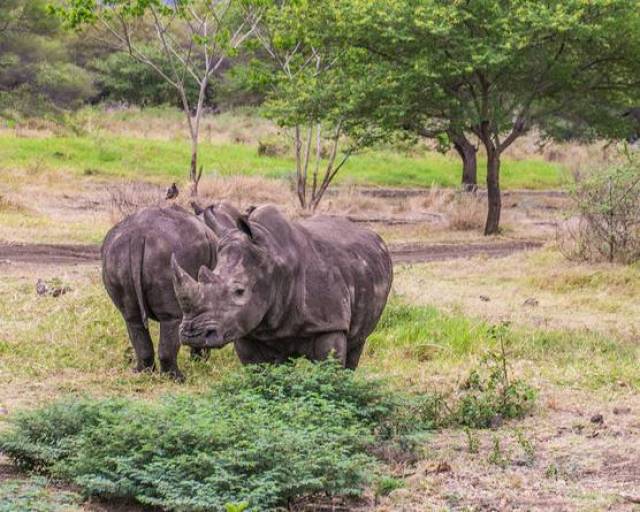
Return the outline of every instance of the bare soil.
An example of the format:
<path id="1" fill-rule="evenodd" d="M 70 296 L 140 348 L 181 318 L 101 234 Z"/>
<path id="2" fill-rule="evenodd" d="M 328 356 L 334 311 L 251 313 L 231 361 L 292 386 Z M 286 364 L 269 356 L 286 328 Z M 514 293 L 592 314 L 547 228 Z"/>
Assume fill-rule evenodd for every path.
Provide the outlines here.
<path id="1" fill-rule="evenodd" d="M 394 263 L 414 263 L 436 261 L 444 261 L 453 259 L 466 258 L 482 255 L 493 258 L 504 257 L 517 252 L 539 248 L 543 243 L 536 241 L 527 240 L 501 242 L 448 244 L 395 244 L 390 246 L 392 256 Z M 0 263 L 26 263 L 48 265 L 74 265 L 94 262 L 100 260 L 100 245 L 37 244 L 16 244 L 0 242 Z"/>
<path id="2" fill-rule="evenodd" d="M 0 264 L 5 263 L 23 262 L 28 263 L 61 265 L 59 264 L 78 264 L 92 262 L 99 260 L 100 256 L 100 246 L 94 245 L 43 244 L 22 244 L 0 243 Z"/>

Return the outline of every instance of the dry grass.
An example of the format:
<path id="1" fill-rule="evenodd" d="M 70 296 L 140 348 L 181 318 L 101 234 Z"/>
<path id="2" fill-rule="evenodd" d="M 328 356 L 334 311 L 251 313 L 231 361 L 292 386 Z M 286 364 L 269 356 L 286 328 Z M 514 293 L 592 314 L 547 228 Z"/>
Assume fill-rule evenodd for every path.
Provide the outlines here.
<path id="1" fill-rule="evenodd" d="M 111 222 L 114 224 L 143 208 L 162 204 L 166 192 L 162 187 L 145 182 L 135 181 L 112 184 L 105 188 L 109 198 L 110 216 Z"/>
<path id="2" fill-rule="evenodd" d="M 292 213 L 296 208 L 294 197 L 289 184 L 283 180 L 270 179 L 256 176 L 233 175 L 235 176 L 222 176 L 203 179 L 199 185 L 199 199 L 204 205 L 225 199 L 241 209 L 266 203 L 276 204 L 286 211 Z M 181 197 L 181 201 L 185 201 L 185 197 Z"/>
<path id="3" fill-rule="evenodd" d="M 413 304 L 435 304 L 447 311 L 459 312 L 493 322 L 504 321 L 546 329 L 571 329 L 634 340 L 640 332 L 640 304 L 630 298 L 637 295 L 640 281 L 640 271 L 635 267 L 602 264 L 594 265 L 568 262 L 555 250 L 548 249 L 512 255 L 502 259 L 475 258 L 471 261 L 456 260 L 396 268 L 395 284 L 397 291 Z M 530 304 L 525 303 L 529 299 L 536 299 Z"/>
<path id="4" fill-rule="evenodd" d="M 29 208 L 19 199 L 14 197 L 10 194 L 4 193 L 0 193 L 0 212 L 23 213 L 29 211 Z"/>
<path id="5" fill-rule="evenodd" d="M 404 466 L 396 468 L 396 476 L 406 478 L 406 487 L 393 492 L 379 503 L 376 511 L 402 510 L 408 512 L 431 510 L 559 511 L 576 512 L 611 510 L 631 512 L 638 509 L 628 498 L 638 498 L 637 482 L 640 477 L 637 461 L 640 456 L 637 423 L 640 400 L 622 388 L 605 400 L 594 400 L 593 396 L 577 391 L 546 391 L 540 400 L 543 405 L 532 417 L 516 424 L 509 424 L 499 429 L 467 433 L 459 431 L 447 430 L 437 434 L 427 446 L 425 456 L 409 474 Z M 590 417 L 597 413 L 604 414 L 604 424 L 590 423 Z M 478 446 L 470 451 L 469 434 Z M 615 407 L 629 412 L 614 414 Z M 501 450 L 496 454 L 496 439 Z M 448 471 L 436 471 L 444 466 Z"/>

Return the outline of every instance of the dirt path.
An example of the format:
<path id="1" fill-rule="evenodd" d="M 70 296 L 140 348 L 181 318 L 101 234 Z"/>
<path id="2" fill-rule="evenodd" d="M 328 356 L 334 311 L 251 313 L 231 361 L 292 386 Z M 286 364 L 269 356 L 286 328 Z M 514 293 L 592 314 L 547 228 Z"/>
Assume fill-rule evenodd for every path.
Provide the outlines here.
<path id="1" fill-rule="evenodd" d="M 0 263 L 6 263 L 21 262 L 41 264 L 75 264 L 92 262 L 100 260 L 100 247 L 96 245 L 69 245 L 47 244 L 16 244 L 0 242 Z"/>
<path id="2" fill-rule="evenodd" d="M 516 252 L 538 248 L 543 244 L 537 241 L 511 241 L 495 243 L 437 244 L 396 244 L 389 246 L 395 263 L 413 263 L 439 261 L 485 255 L 492 258 L 504 257 Z M 66 245 L 44 244 L 14 244 L 0 242 L 0 264 L 18 262 L 39 264 L 70 265 L 88 263 L 98 261 L 100 257 L 100 247 L 96 245 Z"/>

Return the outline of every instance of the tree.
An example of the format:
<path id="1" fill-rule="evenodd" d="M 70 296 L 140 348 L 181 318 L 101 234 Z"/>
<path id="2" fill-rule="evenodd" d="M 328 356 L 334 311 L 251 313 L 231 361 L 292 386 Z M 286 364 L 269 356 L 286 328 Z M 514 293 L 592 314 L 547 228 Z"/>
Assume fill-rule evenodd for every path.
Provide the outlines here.
<path id="1" fill-rule="evenodd" d="M 69 42 L 61 30 L 60 21 L 48 15 L 46 0 L 10 0 L 0 4 L 0 108 L 5 116 L 56 114 L 77 106 L 94 93 L 91 74 L 74 64 L 68 48 Z"/>
<path id="2" fill-rule="evenodd" d="M 252 33 L 261 16 L 259 6 L 247 6 L 241 14 L 239 7 L 240 0 L 69 0 L 61 7 L 54 8 L 67 22 L 70 27 L 77 29 L 89 24 L 97 29 L 95 33 L 117 49 L 128 53 L 131 57 L 147 66 L 177 91 L 186 118 L 191 140 L 191 161 L 189 174 L 192 185 L 192 194 L 197 195 L 198 183 L 202 175 L 202 166 L 198 172 L 198 150 L 200 123 L 212 76 L 229 56 L 233 55 Z M 197 85 L 197 95 L 195 100 L 190 98 L 189 88 L 194 81 Z"/>
<path id="3" fill-rule="evenodd" d="M 358 55 L 362 50 L 334 45 L 331 35 L 334 25 L 334 2 L 299 0 L 287 2 L 276 0 L 271 2 L 259 1 L 261 5 L 268 5 L 255 32 L 255 37 L 268 57 L 253 68 L 258 81 L 262 83 L 267 92 L 265 113 L 280 124 L 293 130 L 296 161 L 296 192 L 300 206 L 311 211 L 316 209 L 333 180 L 354 152 L 384 137 L 384 130 L 373 125 L 364 113 L 370 108 L 367 88 L 363 86 L 362 77 L 367 75 L 368 63 Z"/>
<path id="4" fill-rule="evenodd" d="M 345 43 L 366 49 L 387 66 L 391 75 L 390 83 L 400 82 L 405 89 L 391 96 L 392 101 L 401 102 L 404 118 L 390 120 L 413 129 L 428 126 L 435 119 L 441 132 L 474 133 L 484 147 L 487 157 L 488 214 L 485 229 L 487 235 L 498 233 L 501 209 L 500 180 L 501 155 L 515 140 L 550 116 L 569 110 L 573 102 L 588 103 L 594 108 L 609 109 L 623 91 L 638 90 L 637 51 L 640 35 L 640 3 L 636 0 L 554 0 L 547 2 L 528 0 L 479 0 L 475 1 L 421 0 L 351 0 L 341 3 L 339 19 L 344 21 L 339 30 Z"/>

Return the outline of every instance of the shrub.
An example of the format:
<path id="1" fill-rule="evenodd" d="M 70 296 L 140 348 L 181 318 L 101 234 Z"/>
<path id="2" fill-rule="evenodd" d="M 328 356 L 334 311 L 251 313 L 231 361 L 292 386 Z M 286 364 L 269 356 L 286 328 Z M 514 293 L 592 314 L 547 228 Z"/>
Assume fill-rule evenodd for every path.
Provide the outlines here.
<path id="1" fill-rule="evenodd" d="M 640 160 L 634 158 L 625 163 L 586 174 L 574 174 L 575 182 L 571 195 L 573 202 L 572 218 L 558 230 L 558 241 L 560 249 L 570 259 L 631 263 L 640 259 Z"/>
<path id="2" fill-rule="evenodd" d="M 516 379 L 511 379 L 508 370 L 508 358 L 505 344 L 506 326 L 502 325 L 492 328 L 492 337 L 498 342 L 498 350 L 490 353 L 483 359 L 483 363 L 479 368 L 473 369 L 462 387 L 462 392 L 457 402 L 452 409 L 452 422 L 458 425 L 475 428 L 486 428 L 492 426 L 498 426 L 503 419 L 521 418 L 533 408 L 536 396 L 535 390 L 522 380 Z"/>
<path id="3" fill-rule="evenodd" d="M 371 448 L 386 443 L 398 443 L 410 446 L 418 430 L 429 424 L 415 415 L 409 422 L 404 409 L 410 398 L 386 391 L 379 381 L 369 381 L 329 363 L 316 364 L 301 361 L 277 367 L 248 367 L 228 377 L 204 395 L 182 395 L 151 402 L 128 399 L 68 400 L 35 411 L 19 414 L 12 421 L 14 427 L 0 438 L 0 450 L 12 458 L 20 467 L 44 470 L 55 477 L 73 482 L 89 495 L 132 498 L 142 503 L 174 510 L 223 510 L 225 506 L 238 507 L 245 501 L 250 510 L 271 509 L 297 497 L 319 493 L 335 495 L 358 495 L 375 473 L 377 465 Z"/>

